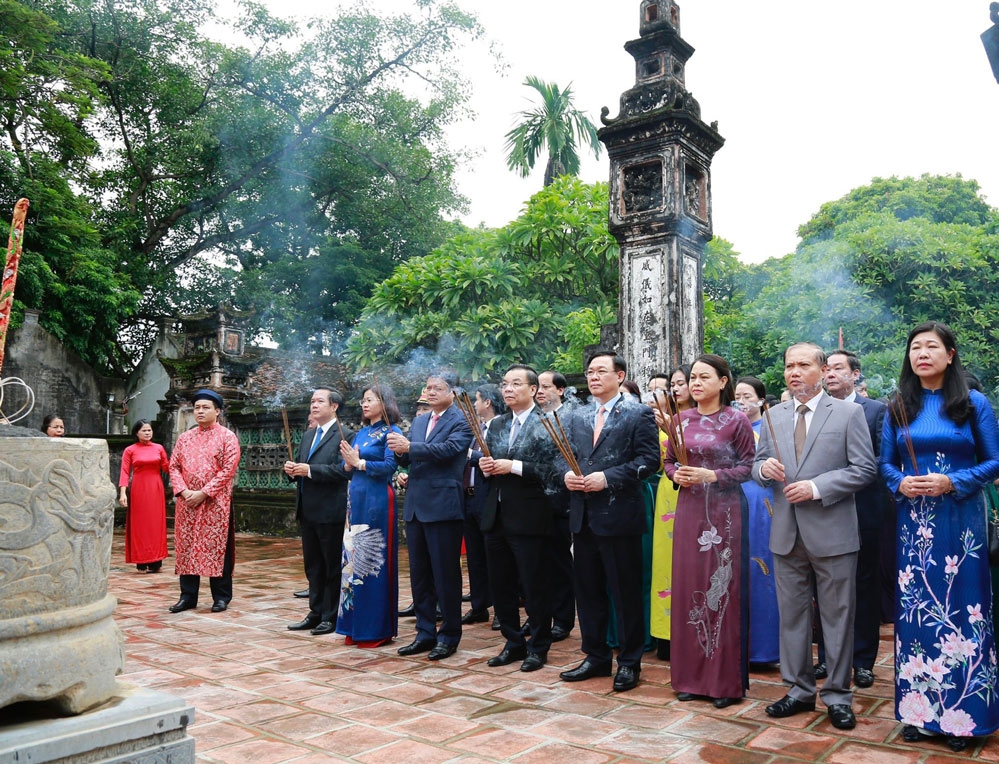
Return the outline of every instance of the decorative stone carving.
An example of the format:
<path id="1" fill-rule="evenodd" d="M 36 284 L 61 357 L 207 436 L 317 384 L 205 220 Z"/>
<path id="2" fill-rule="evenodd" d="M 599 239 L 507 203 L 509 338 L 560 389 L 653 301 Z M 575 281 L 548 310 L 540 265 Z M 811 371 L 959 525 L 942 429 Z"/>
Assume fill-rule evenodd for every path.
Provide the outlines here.
<path id="1" fill-rule="evenodd" d="M 111 617 L 117 602 L 107 591 L 113 527 L 115 490 L 110 481 L 107 443 L 96 439 L 8 438 L 0 428 L 0 677 L 0 707 L 26 700 L 53 700 L 66 713 L 79 713 L 113 696 L 116 676 L 124 665 L 123 637 Z"/>
<path id="2" fill-rule="evenodd" d="M 662 209 L 664 200 L 663 185 L 663 166 L 661 161 L 654 161 L 622 168 L 622 201 L 624 215 Z"/>

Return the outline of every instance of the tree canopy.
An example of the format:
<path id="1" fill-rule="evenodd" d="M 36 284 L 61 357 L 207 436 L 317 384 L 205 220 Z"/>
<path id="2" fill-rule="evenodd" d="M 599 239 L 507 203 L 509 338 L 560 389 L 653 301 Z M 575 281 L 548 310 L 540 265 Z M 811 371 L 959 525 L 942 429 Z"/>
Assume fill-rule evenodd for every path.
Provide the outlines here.
<path id="1" fill-rule="evenodd" d="M 258 327 L 286 344 L 326 350 L 343 340 L 343 328 L 357 318 L 372 287 L 404 259 L 430 251 L 455 230 L 446 218 L 463 207 L 451 177 L 459 156 L 444 143 L 443 129 L 461 113 L 467 89 L 455 66 L 458 46 L 480 34 L 475 20 L 452 5 L 428 0 L 409 16 L 380 17 L 361 7 L 300 26 L 274 18 L 256 4 L 245 3 L 235 24 L 238 43 L 221 43 L 206 34 L 216 10 L 203 0 L 38 1 L 0 0 L 6 45 L 0 56 L 0 95 L 4 130 L 0 145 L 0 200 L 8 210 L 19 195 L 32 198 L 17 302 L 42 309 L 42 325 L 73 341 L 83 357 L 105 370 L 125 371 L 146 342 L 150 318 L 207 308 L 224 301 L 257 311 Z"/>
<path id="2" fill-rule="evenodd" d="M 616 320 L 618 281 L 618 246 L 607 230 L 608 186 L 602 183 L 588 185 L 566 175 L 532 197 L 519 218 L 500 230 L 470 230 L 452 239 L 426 257 L 414 258 L 398 266 L 392 276 L 377 287 L 349 344 L 348 359 L 362 368 L 409 361 L 429 353 L 478 379 L 515 362 L 528 362 L 540 368 L 579 368 L 583 347 L 598 340 L 600 326 Z"/>
<path id="3" fill-rule="evenodd" d="M 897 376 L 908 330 L 928 319 L 946 322 L 956 331 L 964 364 L 981 375 L 990 387 L 999 382 L 999 357 L 994 351 L 999 339 L 999 214 L 980 197 L 978 183 L 957 177 L 923 175 L 919 178 L 878 178 L 838 200 L 827 203 L 798 230 L 802 240 L 795 253 L 754 266 L 729 262 L 716 279 L 716 285 L 729 285 L 708 316 L 706 338 L 711 349 L 726 356 L 739 373 L 756 373 L 775 389 L 783 387 L 781 353 L 788 343 L 801 340 L 814 341 L 828 350 L 837 347 L 841 328 L 845 347 L 858 353 L 875 394 L 888 390 Z"/>

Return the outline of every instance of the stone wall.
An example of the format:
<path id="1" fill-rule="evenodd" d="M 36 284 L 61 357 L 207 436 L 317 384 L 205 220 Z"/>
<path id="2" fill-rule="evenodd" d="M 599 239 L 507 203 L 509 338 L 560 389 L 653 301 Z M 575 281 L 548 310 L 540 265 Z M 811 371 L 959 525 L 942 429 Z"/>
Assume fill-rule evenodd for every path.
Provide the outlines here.
<path id="1" fill-rule="evenodd" d="M 51 412 L 59 415 L 65 423 L 67 436 L 106 433 L 106 395 L 113 392 L 116 400 L 121 400 L 124 393 L 124 384 L 120 381 L 101 376 L 39 324 L 37 311 L 27 310 L 22 326 L 8 333 L 5 359 L 2 373 L 5 378 L 18 377 L 31 387 L 35 395 L 35 407 L 33 413 L 17 424 L 38 430 L 45 415 Z M 112 416 L 112 423 L 120 427 L 120 420 Z"/>

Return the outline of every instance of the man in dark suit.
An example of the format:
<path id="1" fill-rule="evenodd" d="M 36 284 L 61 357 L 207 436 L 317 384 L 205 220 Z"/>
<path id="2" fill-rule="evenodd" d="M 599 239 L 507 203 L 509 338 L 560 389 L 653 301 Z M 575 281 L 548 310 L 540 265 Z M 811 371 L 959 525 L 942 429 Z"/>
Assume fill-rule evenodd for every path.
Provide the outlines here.
<path id="1" fill-rule="evenodd" d="M 556 510 L 550 573 L 553 600 L 552 605 L 553 624 L 552 629 L 552 641 L 557 642 L 567 638 L 575 625 L 575 599 L 573 579 L 572 540 L 569 522 L 569 496 L 563 485 L 558 484 L 551 498 Z M 548 370 L 538 375 L 539 381 L 536 402 L 546 416 L 556 412 L 561 420 L 568 417 L 569 409 L 564 399 L 568 383 L 563 374 L 553 370 Z"/>
<path id="2" fill-rule="evenodd" d="M 585 659 L 577 668 L 559 674 L 564 681 L 578 681 L 611 674 L 613 653 L 606 640 L 608 621 L 608 590 L 614 603 L 619 625 L 618 669 L 612 686 L 615 691 L 627 691 L 638 685 L 645 638 L 645 622 L 642 592 L 642 536 L 646 529 L 642 482 L 659 468 L 659 438 L 651 408 L 622 398 L 621 387 L 626 375 L 626 362 L 612 351 L 598 350 L 588 359 L 586 376 L 592 400 L 588 406 L 576 410 L 568 423 L 567 433 L 582 475 L 576 475 L 562 459 L 559 464 L 565 486 L 570 492 L 570 521 L 574 544 L 574 572 L 578 616 Z"/>
<path id="3" fill-rule="evenodd" d="M 537 373 L 528 366 L 514 364 L 507 369 L 502 383 L 503 397 L 510 411 L 494 420 L 486 438 L 491 455 L 480 458 L 480 468 L 491 478 L 486 502 L 482 511 L 482 529 L 486 535 L 486 548 L 493 589 L 495 608 L 506 643 L 500 653 L 489 660 L 488 665 L 495 667 L 522 660 L 520 671 L 534 671 L 544 666 L 551 643 L 552 613 L 550 578 L 547 571 L 553 545 L 554 509 L 550 501 L 548 485 L 554 480 L 555 445 L 544 429 L 534 399 L 538 385 Z M 529 621 L 529 639 L 525 639 L 520 623 L 518 577 L 523 588 Z"/>
<path id="4" fill-rule="evenodd" d="M 872 687 L 874 680 L 873 668 L 877 657 L 880 633 L 880 557 L 881 533 L 888 494 L 883 480 L 875 480 L 855 494 L 855 500 L 860 538 L 860 547 L 857 560 L 856 589 L 856 609 L 854 635 L 853 666 L 854 683 L 861 688 Z M 857 395 L 855 388 L 861 374 L 861 364 L 855 353 L 845 350 L 835 350 L 828 354 L 824 383 L 827 393 L 834 398 L 858 404 L 862 407 L 870 435 L 875 458 L 879 456 L 883 424 L 887 407 L 883 402 Z M 816 667 L 816 678 L 823 678 L 827 673 L 823 643 L 820 630 L 819 663 Z"/>
<path id="5" fill-rule="evenodd" d="M 410 467 L 404 510 L 417 633 L 412 643 L 399 649 L 398 653 L 403 656 L 427 652 L 429 660 L 439 660 L 454 654 L 461 637 L 461 609 L 462 579 L 460 559 L 463 524 L 463 473 L 472 436 L 468 423 L 453 403 L 457 378 L 450 372 L 432 373 L 427 382 L 426 397 L 432 411 L 415 418 L 408 438 L 394 432 L 387 435 L 387 445 L 398 455 L 399 465 Z M 438 600 L 443 617 L 439 630 L 435 620 Z"/>
<path id="6" fill-rule="evenodd" d="M 287 461 L 284 466 L 285 474 L 297 484 L 296 499 L 296 515 L 301 527 L 303 556 L 306 575 L 309 585 L 309 613 L 302 621 L 288 626 L 288 630 L 309 630 L 314 636 L 334 633 L 339 602 L 342 561 L 342 543 L 346 514 L 349 474 L 344 470 L 340 455 L 341 432 L 336 416 L 343 399 L 338 392 L 329 388 L 318 388 L 313 393 L 310 404 L 310 418 L 317 426 L 305 432 L 299 445 L 299 462 Z M 349 438 L 351 433 L 344 431 L 344 435 Z"/>
<path id="7" fill-rule="evenodd" d="M 488 491 L 488 479 L 481 470 L 479 464 L 482 454 L 473 444 L 465 469 L 463 483 L 465 495 L 464 540 L 468 573 L 471 609 L 462 616 L 462 625 L 489 621 L 489 606 L 493 603 L 488 568 L 485 537 L 481 528 L 482 507 L 485 503 Z M 506 410 L 499 388 L 494 384 L 485 384 L 478 387 L 475 393 L 474 408 L 486 433 L 497 416 Z"/>
<path id="8" fill-rule="evenodd" d="M 775 486 L 770 540 L 780 616 L 780 665 L 783 679 L 791 685 L 786 696 L 766 708 L 767 715 L 780 718 L 815 709 L 816 684 L 812 656 L 812 606 L 813 590 L 818 602 L 827 655 L 828 675 L 820 693 L 834 728 L 849 729 L 855 727 L 850 680 L 853 655 L 856 562 L 859 540 L 854 494 L 874 480 L 877 467 L 862 408 L 824 395 L 821 384 L 827 362 L 823 350 L 812 343 L 798 343 L 785 349 L 785 380 L 793 399 L 773 408 L 771 416 L 776 443 L 767 428 L 763 428 L 752 475 L 760 485 L 784 484 Z"/>

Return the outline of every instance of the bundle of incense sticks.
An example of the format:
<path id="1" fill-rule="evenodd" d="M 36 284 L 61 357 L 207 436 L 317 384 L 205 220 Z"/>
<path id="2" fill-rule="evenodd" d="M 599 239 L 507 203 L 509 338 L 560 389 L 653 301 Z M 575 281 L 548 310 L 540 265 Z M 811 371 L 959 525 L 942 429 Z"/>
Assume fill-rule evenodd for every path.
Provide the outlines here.
<path id="1" fill-rule="evenodd" d="M 284 434 L 288 450 L 289 461 L 294 461 L 293 448 L 290 431 L 288 416 L 286 407 L 282 405 L 281 410 L 283 422 Z"/>
<path id="2" fill-rule="evenodd" d="M 665 425 L 664 430 L 668 440 L 672 443 L 674 452 L 677 458 L 677 462 L 682 466 L 687 466 L 688 462 L 683 430 L 679 417 L 679 412 L 675 407 L 668 393 L 658 389 L 653 395 L 654 400 L 663 420 Z"/>
<path id="3" fill-rule="evenodd" d="M 900 426 L 902 435 L 906 445 L 912 465 L 914 475 L 919 475 L 919 472 L 913 443 L 911 438 L 909 422 L 904 404 L 899 395 L 896 394 L 889 399 L 889 404 L 894 415 L 896 421 Z"/>
<path id="4" fill-rule="evenodd" d="M 484 456 L 491 457 L 479 419 L 470 397 L 466 391 L 462 390 L 455 394 L 455 400 L 467 421 L 480 450 Z"/>
<path id="5" fill-rule="evenodd" d="M 775 454 L 777 461 L 783 464 L 783 461 L 780 454 L 775 433 L 770 414 L 769 405 L 764 401 L 762 408 L 764 417 L 766 421 L 773 445 Z"/>
<path id="6" fill-rule="evenodd" d="M 575 475 L 581 476 L 582 473 L 557 413 L 553 411 L 551 420 L 546 415 L 542 414 L 541 419 L 542 423 L 561 454 Z"/>

